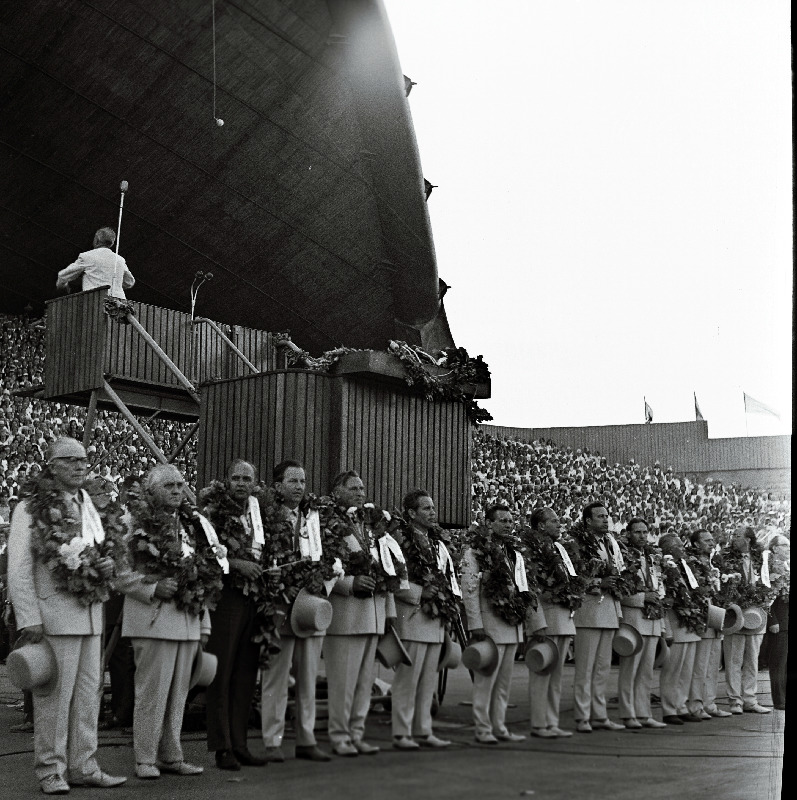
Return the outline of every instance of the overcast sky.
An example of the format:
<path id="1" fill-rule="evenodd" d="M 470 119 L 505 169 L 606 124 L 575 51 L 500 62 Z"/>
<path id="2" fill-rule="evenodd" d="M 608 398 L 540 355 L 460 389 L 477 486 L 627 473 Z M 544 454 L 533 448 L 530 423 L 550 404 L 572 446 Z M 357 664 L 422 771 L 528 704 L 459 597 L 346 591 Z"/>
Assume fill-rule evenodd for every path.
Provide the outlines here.
<path id="1" fill-rule="evenodd" d="M 424 174 L 437 187 L 428 201 L 440 275 L 452 287 L 444 300 L 455 340 L 473 355 L 482 353 L 491 367 L 493 399 L 484 402 L 497 424 L 529 427 L 641 423 L 645 395 L 658 422 L 693 420 L 695 391 L 711 437 L 791 433 L 792 187 L 790 5 L 783 0 L 589 0 L 385 0 L 404 73 L 417 82 L 409 98 Z M 744 414 L 742 391 L 780 412 L 780 418 Z"/>

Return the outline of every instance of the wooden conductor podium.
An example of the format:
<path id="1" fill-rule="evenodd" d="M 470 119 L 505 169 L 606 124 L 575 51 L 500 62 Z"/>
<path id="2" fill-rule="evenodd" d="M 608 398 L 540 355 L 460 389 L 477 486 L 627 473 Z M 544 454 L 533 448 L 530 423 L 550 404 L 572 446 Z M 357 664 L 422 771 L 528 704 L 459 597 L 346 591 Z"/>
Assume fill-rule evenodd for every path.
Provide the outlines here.
<path id="1" fill-rule="evenodd" d="M 325 495 L 335 474 L 352 468 L 361 473 L 369 498 L 388 510 L 399 506 L 404 493 L 416 488 L 426 489 L 435 500 L 441 525 L 464 528 L 470 521 L 471 487 L 470 469 L 471 429 L 464 405 L 454 401 L 428 401 L 407 386 L 401 361 L 386 352 L 360 351 L 343 354 L 330 372 L 281 368 L 285 361 L 269 332 L 220 325 L 182 313 L 144 304 L 106 304 L 107 289 L 98 289 L 49 301 L 47 320 L 47 354 L 42 398 L 89 405 L 88 433 L 94 407 L 113 408 L 126 415 L 161 461 L 173 460 L 180 448 L 167 458 L 143 430 L 135 415 L 156 413 L 169 418 L 196 422 L 189 434 L 198 433 L 198 488 L 223 475 L 232 459 L 239 457 L 255 463 L 264 482 L 269 483 L 274 465 L 287 458 L 305 464 L 310 492 Z M 483 386 L 474 388 L 477 397 L 490 396 Z"/>

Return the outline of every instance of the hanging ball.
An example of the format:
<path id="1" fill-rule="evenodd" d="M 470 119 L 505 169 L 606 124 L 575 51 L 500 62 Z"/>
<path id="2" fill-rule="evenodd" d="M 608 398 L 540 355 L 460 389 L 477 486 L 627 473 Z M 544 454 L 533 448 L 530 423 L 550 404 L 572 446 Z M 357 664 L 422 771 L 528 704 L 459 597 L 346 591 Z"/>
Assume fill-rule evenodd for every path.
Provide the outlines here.
<path id="1" fill-rule="evenodd" d="M 218 127 L 220 127 L 224 125 L 224 120 L 220 118 L 216 118 L 216 123 Z"/>

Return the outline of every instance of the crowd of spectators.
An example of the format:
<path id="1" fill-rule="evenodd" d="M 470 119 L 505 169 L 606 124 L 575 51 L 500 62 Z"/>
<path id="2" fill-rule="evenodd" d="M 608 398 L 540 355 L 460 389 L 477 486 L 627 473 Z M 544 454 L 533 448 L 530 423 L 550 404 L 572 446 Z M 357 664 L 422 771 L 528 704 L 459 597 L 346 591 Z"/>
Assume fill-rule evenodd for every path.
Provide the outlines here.
<path id="1" fill-rule="evenodd" d="M 613 530 L 620 531 L 632 517 L 644 517 L 659 534 L 672 532 L 682 535 L 698 527 L 706 528 L 723 540 L 739 524 L 751 525 L 758 531 L 788 532 L 790 525 L 790 500 L 766 490 L 746 488 L 709 479 L 704 483 L 695 482 L 658 462 L 651 466 L 640 465 L 631 460 L 625 465 L 608 463 L 606 458 L 589 450 L 558 446 L 549 440 L 526 442 L 497 438 L 483 431 L 474 433 L 472 472 L 472 507 L 474 518 L 479 518 L 490 504 L 502 501 L 523 522 L 537 506 L 552 506 L 566 527 L 576 523 L 585 504 L 594 501 L 602 501 L 610 512 Z"/>
<path id="2" fill-rule="evenodd" d="M 530 443 L 501 439 L 479 430 L 474 432 L 472 501 L 475 520 L 491 504 L 501 500 L 523 521 L 536 506 L 552 506 L 566 525 L 576 522 L 583 506 L 596 499 L 605 502 L 612 515 L 612 526 L 619 531 L 634 515 L 647 519 L 661 534 L 672 530 L 679 533 L 700 526 L 724 535 L 740 522 L 761 529 L 788 531 L 790 524 L 790 501 L 767 492 L 708 480 L 702 485 L 659 465 L 611 464 L 601 455 L 540 440 Z M 0 522 L 7 521 L 21 484 L 41 470 L 47 445 L 61 434 L 83 439 L 87 409 L 16 393 L 44 383 L 44 323 L 25 316 L 0 316 Z M 118 485 L 126 475 L 143 473 L 157 462 L 127 420 L 118 412 L 98 410 L 89 435 L 87 449 L 92 465 L 92 476 L 105 478 Z M 164 453 L 173 452 L 188 430 L 187 424 L 155 418 L 142 422 Z M 183 471 L 189 484 L 195 488 L 196 470 L 195 440 L 191 439 L 175 463 Z"/>
<path id="3" fill-rule="evenodd" d="M 0 315 L 0 522 L 7 521 L 21 485 L 41 470 L 47 445 L 58 436 L 66 435 L 83 440 L 87 408 L 57 402 L 45 401 L 29 395 L 15 395 L 20 390 L 30 390 L 44 382 L 44 325 L 27 317 Z M 119 412 L 98 410 L 88 438 L 87 452 L 92 465 L 91 477 L 103 477 L 118 485 L 126 475 L 143 473 L 157 462 L 128 421 Z M 176 448 L 188 429 L 188 424 L 155 418 L 141 423 L 167 455 Z M 175 462 L 192 486 L 195 482 L 196 468 L 195 440 L 191 439 Z"/>

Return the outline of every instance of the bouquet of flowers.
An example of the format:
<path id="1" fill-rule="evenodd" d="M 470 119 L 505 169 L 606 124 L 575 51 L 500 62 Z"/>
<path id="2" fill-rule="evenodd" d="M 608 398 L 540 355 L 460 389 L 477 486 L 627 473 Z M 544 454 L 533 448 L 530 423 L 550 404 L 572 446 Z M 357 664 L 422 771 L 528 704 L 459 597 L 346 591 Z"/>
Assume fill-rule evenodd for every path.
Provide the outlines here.
<path id="1" fill-rule="evenodd" d="M 80 517 L 66 504 L 62 491 L 56 487 L 51 475 L 46 469 L 33 481 L 23 487 L 21 494 L 32 517 L 32 550 L 51 573 L 58 587 L 74 595 L 80 604 L 85 606 L 109 600 L 112 577 L 104 578 L 97 566 L 99 561 L 109 556 L 116 562 L 123 556 L 123 528 L 117 506 L 113 503 L 100 514 L 105 536 L 103 541 L 91 543 L 82 537 Z"/>
<path id="2" fill-rule="evenodd" d="M 364 548 L 359 551 L 348 551 L 343 562 L 346 576 L 368 575 L 373 578 L 376 584 L 375 592 L 393 592 L 398 591 L 403 580 L 407 578 L 407 566 L 396 559 L 393 563 L 397 575 L 390 575 L 385 569 L 380 559 L 375 559 L 371 552 L 371 547 L 379 548 L 379 540 L 387 534 L 391 534 L 399 528 L 399 521 L 393 518 L 390 513 L 379 508 L 372 503 L 367 503 L 360 509 L 352 507 L 344 511 L 340 506 L 336 513 L 345 515 L 349 522 L 348 532 L 361 524 L 365 539 Z"/>

